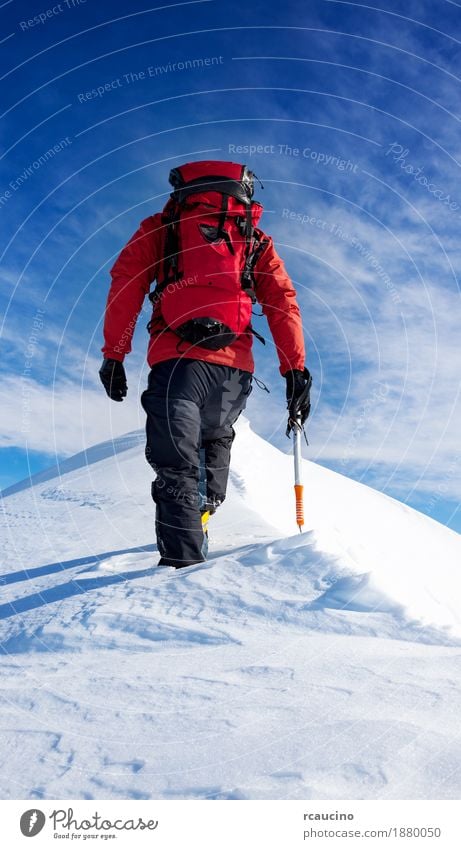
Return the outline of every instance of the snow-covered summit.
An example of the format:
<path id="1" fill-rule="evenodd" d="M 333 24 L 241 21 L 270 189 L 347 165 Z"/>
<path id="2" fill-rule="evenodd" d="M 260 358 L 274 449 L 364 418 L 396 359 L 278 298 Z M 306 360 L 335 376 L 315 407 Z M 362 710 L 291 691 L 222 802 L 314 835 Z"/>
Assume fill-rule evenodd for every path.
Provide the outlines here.
<path id="1" fill-rule="evenodd" d="M 303 564 L 306 575 L 312 576 L 312 547 L 335 564 L 338 575 L 361 576 L 362 591 L 366 584 L 402 608 L 407 617 L 461 635 L 461 612 L 455 601 L 461 594 L 461 536 L 426 516 L 366 486 L 305 460 L 304 467 L 306 532 L 310 534 L 292 542 L 296 549 L 308 547 Z M 153 546 L 153 506 L 149 493 L 151 472 L 143 457 L 144 432 L 137 431 L 91 448 L 3 492 L 3 526 L 9 540 L 4 551 L 2 570 L 35 564 L 91 556 L 95 558 L 117 550 Z M 234 444 L 228 499 L 213 521 L 211 558 L 223 551 L 235 554 L 236 548 L 261 540 L 266 542 L 296 536 L 292 459 L 252 432 L 249 422 L 242 417 L 237 425 L 238 435 Z M 288 570 L 296 558 L 292 555 L 285 564 Z M 157 559 L 153 553 L 148 560 L 153 566 Z"/>
<path id="2" fill-rule="evenodd" d="M 461 788 L 455 702 L 459 703 L 460 589 L 460 537 L 434 521 L 373 490 L 305 460 L 304 465 L 306 532 L 300 535 L 295 524 L 291 459 L 253 433 L 247 421 L 241 418 L 234 446 L 228 498 L 211 522 L 210 562 L 180 572 L 156 568 L 149 466 L 144 462 L 141 431 L 104 443 L 5 493 L 1 504 L 4 545 L 0 572 L 4 751 L 10 750 L 0 773 L 2 796 L 72 798 L 422 798 L 456 798 Z"/>

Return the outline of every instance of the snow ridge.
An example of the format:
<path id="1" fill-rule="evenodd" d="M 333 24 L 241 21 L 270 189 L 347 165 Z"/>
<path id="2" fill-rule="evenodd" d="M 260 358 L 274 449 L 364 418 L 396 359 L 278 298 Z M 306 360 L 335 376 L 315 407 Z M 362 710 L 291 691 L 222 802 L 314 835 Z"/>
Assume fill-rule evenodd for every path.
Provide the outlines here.
<path id="1" fill-rule="evenodd" d="M 459 798 L 461 787 L 458 718 L 460 700 L 459 537 L 431 520 L 370 489 L 305 461 L 307 532 L 296 534 L 292 488 L 292 460 L 255 435 L 242 419 L 235 442 L 228 499 L 211 522 L 211 560 L 179 572 L 156 566 L 149 470 L 142 454 L 140 431 L 97 446 L 3 496 L 1 521 L 7 539 L 0 568 L 0 627 L 3 758 L 0 786 L 4 798 L 189 798 L 232 799 L 273 798 Z"/>

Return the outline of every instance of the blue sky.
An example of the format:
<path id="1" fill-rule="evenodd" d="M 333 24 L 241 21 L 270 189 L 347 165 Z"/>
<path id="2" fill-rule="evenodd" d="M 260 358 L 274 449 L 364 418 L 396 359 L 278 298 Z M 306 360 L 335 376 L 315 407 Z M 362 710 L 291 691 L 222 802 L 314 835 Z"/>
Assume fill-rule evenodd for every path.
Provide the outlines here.
<path id="1" fill-rule="evenodd" d="M 0 167 L 0 197 L 2 272 L 0 486 L 4 487 L 92 444 L 144 425 L 138 398 L 146 382 L 147 306 L 138 323 L 133 351 L 126 363 L 130 394 L 123 404 L 110 404 L 99 383 L 101 327 L 111 264 L 141 220 L 162 207 L 169 191 L 168 169 L 190 159 L 213 158 L 247 162 L 265 184 L 256 194 L 266 208 L 261 226 L 272 235 L 298 290 L 314 386 L 308 457 L 406 502 L 456 530 L 461 530 L 460 489 L 458 326 L 461 204 L 459 108 L 461 39 L 458 5 L 452 2 L 387 2 L 381 7 L 333 0 L 281 3 L 192 2 L 153 7 L 144 2 L 116 6 L 105 1 L 2 3 L 2 125 Z M 273 347 L 255 345 L 257 373 L 272 393 L 254 391 L 247 413 L 255 429 L 286 451 L 284 389 Z"/>

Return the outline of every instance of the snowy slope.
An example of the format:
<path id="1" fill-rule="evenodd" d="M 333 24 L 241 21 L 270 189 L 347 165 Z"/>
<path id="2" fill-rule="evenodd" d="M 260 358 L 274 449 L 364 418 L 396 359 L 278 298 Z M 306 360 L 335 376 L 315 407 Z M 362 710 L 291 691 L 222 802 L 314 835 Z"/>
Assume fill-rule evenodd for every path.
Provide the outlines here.
<path id="1" fill-rule="evenodd" d="M 9 798 L 458 798 L 461 788 L 459 731 L 461 634 L 459 569 L 461 545 L 459 536 L 418 513 L 366 487 L 305 461 L 307 533 L 299 535 L 294 524 L 291 459 L 255 435 L 243 419 L 235 439 L 228 500 L 211 522 L 212 544 L 209 563 L 177 573 L 156 567 L 149 468 L 144 460 L 140 432 L 94 448 L 22 487 L 17 486 L 3 497 L 0 605 L 2 734 L 0 796 Z"/>

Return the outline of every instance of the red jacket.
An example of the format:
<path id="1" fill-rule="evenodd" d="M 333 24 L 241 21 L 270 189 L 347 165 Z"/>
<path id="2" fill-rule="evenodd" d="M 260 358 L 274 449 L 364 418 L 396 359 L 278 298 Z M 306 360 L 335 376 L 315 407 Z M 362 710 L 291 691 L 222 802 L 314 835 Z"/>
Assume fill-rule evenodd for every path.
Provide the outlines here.
<path id="1" fill-rule="evenodd" d="M 125 355 L 131 351 L 131 342 L 135 324 L 151 285 L 160 271 L 163 257 L 164 227 L 161 220 L 162 214 L 158 213 L 145 219 L 121 252 L 111 270 L 112 283 L 109 291 L 104 324 L 104 345 L 102 349 L 105 357 L 123 361 Z M 282 375 L 290 369 L 303 369 L 305 364 L 305 352 L 301 318 L 294 287 L 276 250 L 271 237 L 266 237 L 268 243 L 254 266 L 255 294 L 267 319 L 280 362 L 280 371 Z M 235 367 L 252 372 L 254 368 L 251 333 L 241 335 L 233 344 L 219 351 L 211 351 L 199 346 L 192 346 L 180 340 L 176 333 L 169 330 L 157 309 L 153 315 L 147 359 L 149 366 L 161 361 L 182 356 Z"/>

